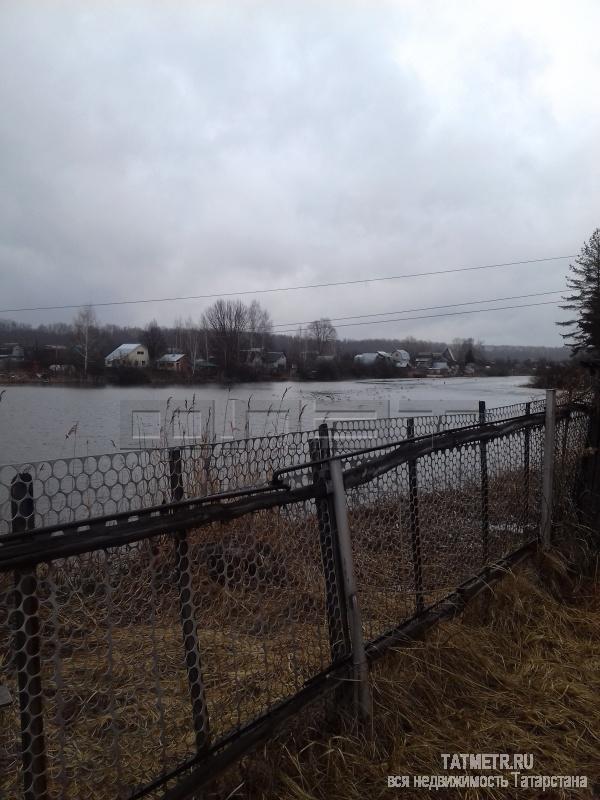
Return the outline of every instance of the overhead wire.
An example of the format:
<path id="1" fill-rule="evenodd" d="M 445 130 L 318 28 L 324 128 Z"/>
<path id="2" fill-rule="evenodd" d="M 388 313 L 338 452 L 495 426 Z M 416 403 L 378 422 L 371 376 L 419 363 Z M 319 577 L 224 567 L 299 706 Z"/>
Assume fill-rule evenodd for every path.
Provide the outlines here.
<path id="1" fill-rule="evenodd" d="M 434 318 L 454 316 L 497 311 L 525 308 L 529 308 L 546 305 L 555 305 L 561 302 L 559 299 L 552 301 L 543 301 L 536 303 L 502 306 L 492 308 L 472 309 L 456 312 L 448 312 L 436 314 L 403 317 L 381 320 L 370 320 L 365 322 L 343 323 L 335 326 L 336 328 L 362 326 L 367 325 L 375 325 L 393 322 L 403 322 L 413 320 L 430 319 Z M 292 329 L 283 331 L 275 331 L 277 335 L 292 334 L 296 334 L 297 330 Z"/>
<path id="2" fill-rule="evenodd" d="M 528 265 L 573 258 L 573 255 L 566 255 L 497 263 L 412 273 L 407 273 L 389 276 L 366 277 L 362 278 L 342 281 L 333 281 L 292 286 L 210 293 L 208 294 L 106 301 L 102 302 L 85 302 L 55 305 L 1 308 L 0 313 L 16 313 L 38 311 L 63 310 L 91 307 L 95 308 L 128 305 L 156 303 L 255 295 L 311 289 L 354 285 L 413 278 L 452 274 L 517 266 Z"/>
<path id="3" fill-rule="evenodd" d="M 338 317 L 326 317 L 331 322 L 343 321 L 353 319 L 364 319 L 372 317 L 385 316 L 397 314 L 411 313 L 421 311 L 435 310 L 445 308 L 452 308 L 470 305 L 475 305 L 483 303 L 500 302 L 508 300 L 521 299 L 532 297 L 537 297 L 564 293 L 565 289 L 533 293 L 520 295 L 468 301 L 431 306 L 397 310 L 386 312 L 376 312 L 367 314 Z M 300 326 L 311 324 L 312 320 L 307 320 L 300 322 L 278 323 L 273 323 L 273 328 L 283 327 Z"/>

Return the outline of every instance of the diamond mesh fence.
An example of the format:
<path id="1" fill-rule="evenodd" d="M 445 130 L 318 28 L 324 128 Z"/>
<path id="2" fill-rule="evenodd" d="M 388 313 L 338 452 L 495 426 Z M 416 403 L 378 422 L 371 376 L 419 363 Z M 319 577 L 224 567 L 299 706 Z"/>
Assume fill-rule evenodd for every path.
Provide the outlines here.
<path id="1" fill-rule="evenodd" d="M 328 458 L 339 457 L 347 479 L 345 498 L 364 639 L 370 643 L 438 601 L 469 578 L 536 537 L 540 521 L 544 428 L 543 409 L 532 406 L 485 412 L 495 427 L 486 438 L 479 422 L 431 431 L 416 421 L 384 420 L 370 440 L 358 439 L 341 446 L 340 432 L 357 431 L 353 426 L 163 452 L 149 451 L 14 467 L 2 473 L 5 533 L 0 539 L 0 691 L 0 796 L 10 798 L 111 798 L 160 797 L 176 772 L 224 747 L 351 654 L 355 645 Z M 571 504 L 590 414 L 580 407 L 557 419 L 554 452 L 554 506 L 557 517 Z M 189 498 L 239 490 L 240 496 L 207 500 L 213 513 L 176 530 L 163 531 L 158 522 L 125 541 L 118 538 L 125 525 L 120 517 L 110 520 L 100 541 L 90 526 L 98 516 L 126 512 L 136 519 L 144 507 L 166 504 L 173 513 Z M 281 494 L 243 489 L 265 483 L 283 468 Z M 236 501 L 259 498 L 254 512 L 234 515 Z M 47 548 L 80 537 L 70 556 Z M 357 452 L 357 442 L 371 441 L 369 452 Z M 57 528 L 51 536 L 35 529 L 51 524 Z"/>

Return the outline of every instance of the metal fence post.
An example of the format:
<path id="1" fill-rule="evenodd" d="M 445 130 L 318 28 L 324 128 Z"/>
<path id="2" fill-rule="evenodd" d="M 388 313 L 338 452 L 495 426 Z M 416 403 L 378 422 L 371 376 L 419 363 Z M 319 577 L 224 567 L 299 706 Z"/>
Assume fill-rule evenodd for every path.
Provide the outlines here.
<path id="1" fill-rule="evenodd" d="M 411 538 L 413 561 L 413 573 L 415 589 L 415 603 L 416 613 L 420 614 L 424 609 L 424 596 L 419 516 L 417 465 L 416 460 L 408 461 L 409 480 L 409 505 Z M 407 439 L 414 439 L 414 418 L 407 418 Z"/>
<path id="2" fill-rule="evenodd" d="M 543 547 L 549 547 L 551 543 L 552 525 L 552 501 L 553 491 L 555 432 L 556 408 L 556 390 L 550 388 L 546 393 L 545 427 L 542 485 L 542 502 L 540 532 L 540 537 Z"/>
<path id="3" fill-rule="evenodd" d="M 337 543 L 337 531 L 335 513 L 332 501 L 327 497 L 320 497 L 315 500 L 319 532 L 320 548 L 325 584 L 326 615 L 331 657 L 334 662 L 351 652 L 351 643 L 346 605 L 344 601 L 343 574 Z M 310 458 L 313 462 L 330 457 L 330 453 L 327 434 L 327 424 L 319 427 L 319 438 L 310 440 L 309 445 Z M 313 482 L 325 488 L 330 477 L 327 463 L 313 466 Z"/>
<path id="4" fill-rule="evenodd" d="M 487 448 L 485 442 L 480 442 L 481 482 L 481 500 L 482 522 L 482 540 L 483 562 L 487 564 L 489 557 L 489 484 L 488 475 Z M 485 401 L 479 401 L 479 421 L 480 425 L 485 425 L 486 419 L 486 406 Z"/>
<path id="5" fill-rule="evenodd" d="M 39 607 L 36 568 L 15 571 L 15 588 L 14 599 L 15 605 L 13 646 L 15 655 L 20 710 L 24 800 L 47 800 L 46 761 L 42 693 L 39 621 Z M 20 473 L 11 480 L 11 512 L 13 532 L 24 532 L 34 528 L 34 505 L 31 474 Z"/>
<path id="6" fill-rule="evenodd" d="M 354 674 L 354 700 L 357 716 L 365 721 L 371 716 L 371 701 L 369 683 L 369 674 L 362 629 L 362 622 L 357 592 L 347 508 L 347 501 L 341 463 L 339 459 L 331 459 L 330 468 L 337 533 L 337 542 L 341 559 L 344 581 L 345 598 L 349 616 Z"/>
<path id="7" fill-rule="evenodd" d="M 183 636 L 184 652 L 192 705 L 192 712 L 197 751 L 202 752 L 208 748 L 210 740 L 210 731 L 208 711 L 202 669 L 192 594 L 192 581 L 190 567 L 189 550 L 186 531 L 177 531 L 175 535 L 175 548 L 177 580 L 179 592 L 179 602 Z M 184 498 L 181 452 L 178 448 L 169 451 L 169 463 L 171 498 L 174 503 Z"/>
<path id="8" fill-rule="evenodd" d="M 530 427 L 524 428 L 524 462 L 523 469 L 524 491 L 524 521 L 523 526 L 524 532 L 529 522 L 530 477 Z M 530 417 L 531 411 L 531 402 L 525 403 L 525 415 Z"/>

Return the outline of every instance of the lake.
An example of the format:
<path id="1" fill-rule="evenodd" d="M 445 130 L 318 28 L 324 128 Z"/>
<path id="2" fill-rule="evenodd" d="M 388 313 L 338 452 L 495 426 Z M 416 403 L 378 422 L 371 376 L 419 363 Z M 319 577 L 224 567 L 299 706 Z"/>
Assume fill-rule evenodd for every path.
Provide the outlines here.
<path id="1" fill-rule="evenodd" d="M 0 464 L 5 464 L 108 453 L 164 443 L 181 444 L 205 433 L 221 438 L 268 435 L 288 430 L 313 429 L 324 419 L 376 418 L 390 416 L 416 416 L 454 412 L 476 411 L 480 400 L 485 401 L 488 408 L 532 400 L 543 396 L 544 392 L 528 386 L 529 376 L 513 376 L 498 378 L 466 378 L 392 379 L 331 382 L 273 382 L 237 384 L 229 388 L 214 383 L 195 387 L 128 387 L 76 388 L 61 386 L 4 386 L 0 404 Z"/>

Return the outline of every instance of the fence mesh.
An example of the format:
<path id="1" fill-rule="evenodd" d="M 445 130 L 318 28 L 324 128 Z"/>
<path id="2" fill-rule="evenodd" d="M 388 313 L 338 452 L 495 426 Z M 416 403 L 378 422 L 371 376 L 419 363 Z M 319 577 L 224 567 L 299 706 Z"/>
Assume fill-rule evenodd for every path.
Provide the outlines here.
<path id="1" fill-rule="evenodd" d="M 68 557 L 38 557 L 36 566 L 2 567 L 3 548 L 0 544 L 0 686 L 9 690 L 9 700 L 0 710 L 0 796 L 23 798 L 23 788 L 47 781 L 49 798 L 160 796 L 168 772 L 207 752 L 278 706 L 351 652 L 352 644 L 328 462 L 329 451 L 340 453 L 338 427 L 328 435 L 304 433 L 293 438 L 271 437 L 178 452 L 143 451 L 95 459 L 46 462 L 49 478 L 39 478 L 42 465 L 21 465 L 3 474 L 6 510 L 26 538 L 29 528 L 172 501 L 267 480 L 276 469 L 295 466 L 301 478 L 289 484 L 311 488 L 312 495 L 229 520 L 224 512 L 220 520 L 123 544 L 108 544 Z M 488 565 L 536 537 L 540 518 L 544 427 L 541 421 L 483 441 L 474 430 L 469 442 L 446 445 L 395 464 L 349 488 L 345 494 L 364 639 L 371 642 L 430 605 Z M 556 425 L 554 503 L 557 515 L 570 504 L 589 424 L 589 414 L 580 408 Z M 351 447 L 341 456 L 343 469 L 358 465 L 371 467 L 395 445 L 418 434 L 416 423 L 386 421 L 372 431 L 375 450 L 361 454 Z M 511 407 L 498 411 L 497 422 L 524 415 L 528 409 Z M 10 481 L 28 471 L 32 480 L 19 479 L 19 495 Z"/>
<path id="2" fill-rule="evenodd" d="M 38 527 L 131 511 L 171 501 L 169 450 L 154 448 L 94 456 L 67 458 L 0 466 L 0 537 L 10 531 L 14 512 L 11 502 L 10 484 L 19 475 L 28 475 L 31 485 L 29 492 L 34 502 L 34 526 Z M 303 431 L 269 436 L 187 445 L 177 448 L 187 497 L 200 496 L 243 488 L 268 481 L 275 471 L 310 459 L 310 441 L 318 435 L 317 431 Z M 343 453 L 409 438 L 409 418 L 398 417 L 372 420 L 345 420 L 332 422 L 330 426 L 333 453 Z M 459 427 L 476 426 L 479 422 L 478 412 L 411 417 L 412 436 L 430 435 Z M 521 403 L 486 410 L 487 421 L 500 421 L 526 414 L 527 404 Z M 541 400 L 530 403 L 531 413 L 542 411 L 545 403 Z"/>

